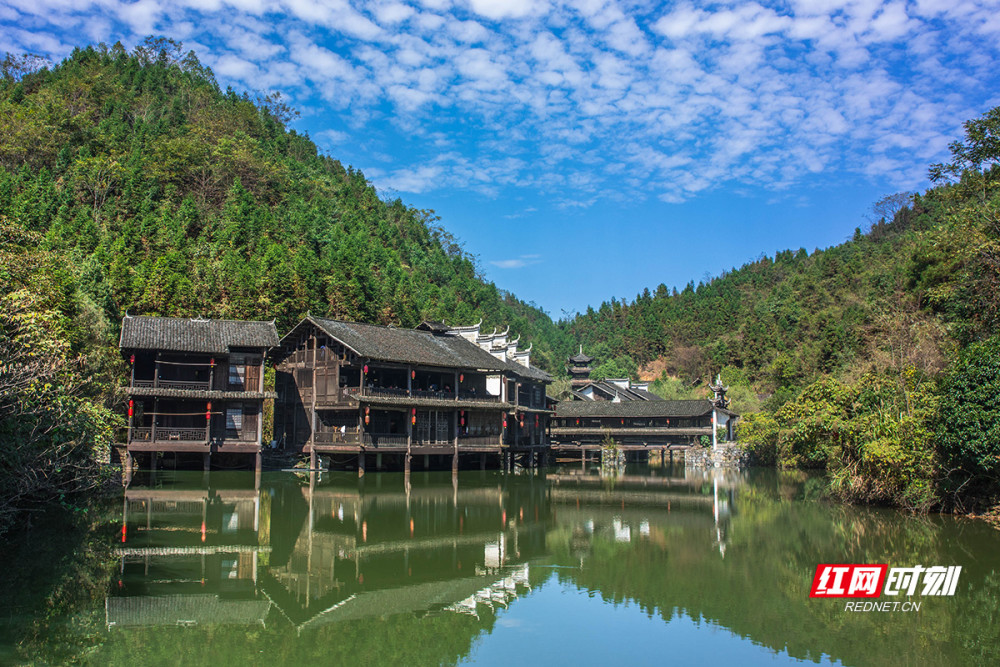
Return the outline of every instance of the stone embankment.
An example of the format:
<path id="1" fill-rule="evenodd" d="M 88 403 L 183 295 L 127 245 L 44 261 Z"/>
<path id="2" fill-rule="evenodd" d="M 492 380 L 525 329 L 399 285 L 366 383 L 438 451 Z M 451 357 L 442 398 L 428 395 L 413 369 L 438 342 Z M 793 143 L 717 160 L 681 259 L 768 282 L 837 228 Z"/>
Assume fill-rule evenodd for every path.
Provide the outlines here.
<path id="1" fill-rule="evenodd" d="M 748 457 L 746 451 L 736 443 L 721 443 L 716 445 L 702 448 L 697 447 L 689 449 L 685 452 L 685 467 L 692 468 L 740 468 L 748 466 Z"/>

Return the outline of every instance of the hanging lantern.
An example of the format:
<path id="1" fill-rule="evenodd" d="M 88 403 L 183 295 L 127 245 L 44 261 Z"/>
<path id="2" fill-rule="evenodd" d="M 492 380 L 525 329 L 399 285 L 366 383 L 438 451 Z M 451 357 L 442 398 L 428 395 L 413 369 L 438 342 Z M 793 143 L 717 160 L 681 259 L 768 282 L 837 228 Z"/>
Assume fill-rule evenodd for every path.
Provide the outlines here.
<path id="1" fill-rule="evenodd" d="M 210 359 L 210 366 L 213 367 L 217 364 L 216 363 L 214 357 Z"/>
<path id="2" fill-rule="evenodd" d="M 520 416 L 519 423 L 521 428 L 525 427 L 524 426 L 524 416 L 522 413 Z"/>
<path id="3" fill-rule="evenodd" d="M 370 418 L 368 414 L 366 413 L 364 417 L 364 421 L 365 425 L 369 425 L 370 421 Z"/>
<path id="4" fill-rule="evenodd" d="M 624 425 L 624 420 L 622 417 L 621 421 L 621 425 Z"/>
<path id="5" fill-rule="evenodd" d="M 415 374 L 416 376 L 415 370 L 411 370 L 411 379 L 415 379 Z"/>
<path id="6" fill-rule="evenodd" d="M 365 409 L 365 415 L 368 415 L 370 411 L 370 407 L 368 406 L 366 406 Z"/>
<path id="7" fill-rule="evenodd" d="M 130 356 L 129 363 L 132 364 L 136 363 L 135 362 L 135 355 L 133 354 L 131 355 Z"/>
<path id="8" fill-rule="evenodd" d="M 579 418 L 577 418 L 576 421 L 576 425 L 579 426 L 580 422 Z"/>
<path id="9" fill-rule="evenodd" d="M 535 417 L 535 428 L 538 428 L 539 426 L 539 417 L 537 414 Z"/>
<path id="10" fill-rule="evenodd" d="M 414 426 L 416 424 L 416 420 L 417 420 L 416 416 L 416 412 L 417 412 L 415 408 L 413 408 L 411 414 L 411 422 Z"/>
<path id="11" fill-rule="evenodd" d="M 367 375 L 369 370 L 369 368 L 367 364 L 363 366 L 363 373 Z"/>
<path id="12" fill-rule="evenodd" d="M 507 427 L 507 417 L 505 413 L 503 420 L 503 428 L 506 429 Z"/>
<path id="13" fill-rule="evenodd" d="M 461 409 L 460 413 L 460 417 L 461 417 L 460 421 L 460 425 L 463 426 L 465 425 L 465 411 Z"/>
<path id="14" fill-rule="evenodd" d="M 459 379 L 460 382 L 464 382 L 464 374 L 460 374 Z"/>
<path id="15" fill-rule="evenodd" d="M 133 407 L 134 405 L 133 400 L 130 399 L 128 403 L 128 417 L 131 418 L 133 417 Z"/>

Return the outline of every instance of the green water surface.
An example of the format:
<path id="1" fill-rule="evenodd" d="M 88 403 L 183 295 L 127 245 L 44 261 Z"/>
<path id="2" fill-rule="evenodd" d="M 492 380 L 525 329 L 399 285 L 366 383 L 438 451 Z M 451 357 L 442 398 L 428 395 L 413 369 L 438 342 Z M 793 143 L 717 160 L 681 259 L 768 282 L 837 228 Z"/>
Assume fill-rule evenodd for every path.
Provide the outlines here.
<path id="1" fill-rule="evenodd" d="M 765 664 L 807 662 L 853 665 L 996 664 L 1000 658 L 1000 532 L 985 522 L 944 516 L 911 516 L 889 510 L 836 505 L 817 500 L 823 480 L 794 473 L 633 468 L 612 477 L 574 467 L 539 471 L 435 473 L 375 473 L 361 481 L 349 474 L 264 473 L 258 486 L 250 472 L 163 472 L 140 475 L 124 493 L 93 506 L 31 516 L 29 524 L 7 539 L 0 556 L 7 584 L 0 598 L 0 662 L 9 664 L 210 665 L 667 664 Z M 920 604 L 919 612 L 845 612 L 845 599 L 809 599 L 810 586 L 818 563 L 887 563 L 890 567 L 959 565 L 963 568 L 954 597 L 892 598 Z"/>

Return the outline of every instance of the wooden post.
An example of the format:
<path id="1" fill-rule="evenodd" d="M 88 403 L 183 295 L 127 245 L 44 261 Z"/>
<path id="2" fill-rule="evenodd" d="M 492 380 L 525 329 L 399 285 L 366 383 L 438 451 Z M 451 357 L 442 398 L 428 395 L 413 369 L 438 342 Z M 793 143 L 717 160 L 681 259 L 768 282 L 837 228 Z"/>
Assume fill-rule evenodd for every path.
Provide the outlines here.
<path id="1" fill-rule="evenodd" d="M 411 470 L 411 456 L 408 451 L 404 456 L 404 473 L 408 481 Z"/>
<path id="2" fill-rule="evenodd" d="M 311 445 L 310 448 L 310 470 L 316 470 L 316 460 L 317 458 L 315 450 Z"/>
<path id="3" fill-rule="evenodd" d="M 459 427 L 458 422 L 458 411 L 452 411 L 453 418 L 454 436 L 454 448 L 452 464 L 452 472 L 457 474 L 458 468 L 459 455 L 458 440 L 458 431 Z M 457 395 L 457 383 L 456 385 L 456 397 Z M 456 382 L 457 380 L 457 370 L 456 372 Z"/>
<path id="4" fill-rule="evenodd" d="M 363 448 L 359 451 L 358 458 L 358 477 L 363 478 L 365 474 L 365 470 L 366 458 L 364 449 Z"/>
<path id="5" fill-rule="evenodd" d="M 258 449 L 255 456 L 255 490 L 260 488 L 262 469 L 262 452 Z M 259 504 L 259 495 L 257 501 Z M 255 524 L 256 522 L 256 516 L 255 518 Z"/>
<path id="6" fill-rule="evenodd" d="M 377 452 L 376 457 L 376 469 L 380 471 L 381 469 L 382 471 L 382 454 Z"/>
<path id="7" fill-rule="evenodd" d="M 203 468 L 204 472 L 208 472 L 210 469 L 211 452 L 205 452 L 203 455 Z"/>
<path id="8" fill-rule="evenodd" d="M 125 484 L 126 486 L 130 485 L 134 469 L 134 459 L 131 451 L 126 448 L 124 465 L 125 479 Z"/>
<path id="9" fill-rule="evenodd" d="M 485 471 L 486 467 L 487 454 L 485 453 L 481 453 L 480 462 L 482 471 Z"/>
<path id="10" fill-rule="evenodd" d="M 154 398 L 153 413 L 152 417 L 151 430 L 150 443 L 154 443 L 156 440 L 156 424 L 158 417 L 158 398 Z"/>
<path id="11" fill-rule="evenodd" d="M 317 392 L 316 379 L 317 373 L 316 369 L 317 345 L 317 341 L 315 333 L 315 327 L 310 336 L 312 343 L 312 353 L 311 374 L 312 380 L 310 394 L 310 407 L 311 409 L 309 442 L 311 449 L 315 446 L 316 418 L 316 398 Z M 311 453 L 311 468 L 315 468 L 314 461 L 314 455 Z M 310 343 L 307 340 L 307 352 Z"/>

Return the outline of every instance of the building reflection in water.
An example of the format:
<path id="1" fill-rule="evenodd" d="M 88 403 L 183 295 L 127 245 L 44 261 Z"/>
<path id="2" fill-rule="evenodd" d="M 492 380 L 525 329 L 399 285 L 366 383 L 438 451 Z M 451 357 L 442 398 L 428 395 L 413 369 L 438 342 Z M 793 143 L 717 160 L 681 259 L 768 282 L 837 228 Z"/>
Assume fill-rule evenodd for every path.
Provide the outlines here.
<path id="1" fill-rule="evenodd" d="M 342 478 L 325 481 L 314 474 L 269 476 L 264 488 L 237 488 L 245 476 L 223 473 L 169 476 L 161 474 L 154 487 L 130 486 L 124 495 L 119 577 L 107 602 L 107 626 L 237 624 L 265 623 L 269 614 L 284 617 L 299 630 L 344 620 L 399 613 L 457 613 L 477 615 L 483 606 L 498 609 L 531 588 L 529 561 L 545 556 L 545 532 L 550 520 L 544 482 L 489 473 L 439 479 L 429 476 L 414 488 L 399 475 L 375 476 L 362 484 Z"/>
<path id="2" fill-rule="evenodd" d="M 261 480 L 237 473 L 162 475 L 146 487 L 133 485 L 124 492 L 119 575 L 107 602 L 107 626 L 261 624 L 281 618 L 301 631 L 337 622 L 403 613 L 491 615 L 544 581 L 555 563 L 548 539 L 569 530 L 572 558 L 582 569 L 596 541 L 605 540 L 624 546 L 664 534 L 667 524 L 704 535 L 724 558 L 739 476 L 718 471 L 688 472 L 681 476 L 623 474 L 610 479 L 575 471 L 569 473 L 510 475 L 483 472 L 449 476 L 422 475 L 415 486 L 398 474 L 374 475 L 362 483 L 351 477 L 275 474 Z M 255 488 L 240 487 L 253 481 Z"/>
<path id="3" fill-rule="evenodd" d="M 186 488 L 179 483 L 176 487 L 126 488 L 124 496 L 121 542 L 118 548 L 120 567 L 115 593 L 107 599 L 107 626 L 225 624 L 264 623 L 271 603 L 258 594 L 258 577 L 261 559 L 270 552 L 267 526 L 261 523 L 261 495 L 258 489 L 222 488 Z"/>
<path id="4" fill-rule="evenodd" d="M 560 525 L 570 529 L 572 533 L 570 547 L 579 564 L 582 568 L 597 539 L 623 544 L 650 538 L 653 531 L 669 526 L 682 528 L 687 534 L 710 536 L 713 546 L 725 558 L 730 523 L 736 511 L 736 489 L 745 483 L 739 471 L 720 469 L 694 470 L 682 468 L 673 475 L 622 474 L 612 477 L 574 472 L 549 475 L 550 495 Z"/>

